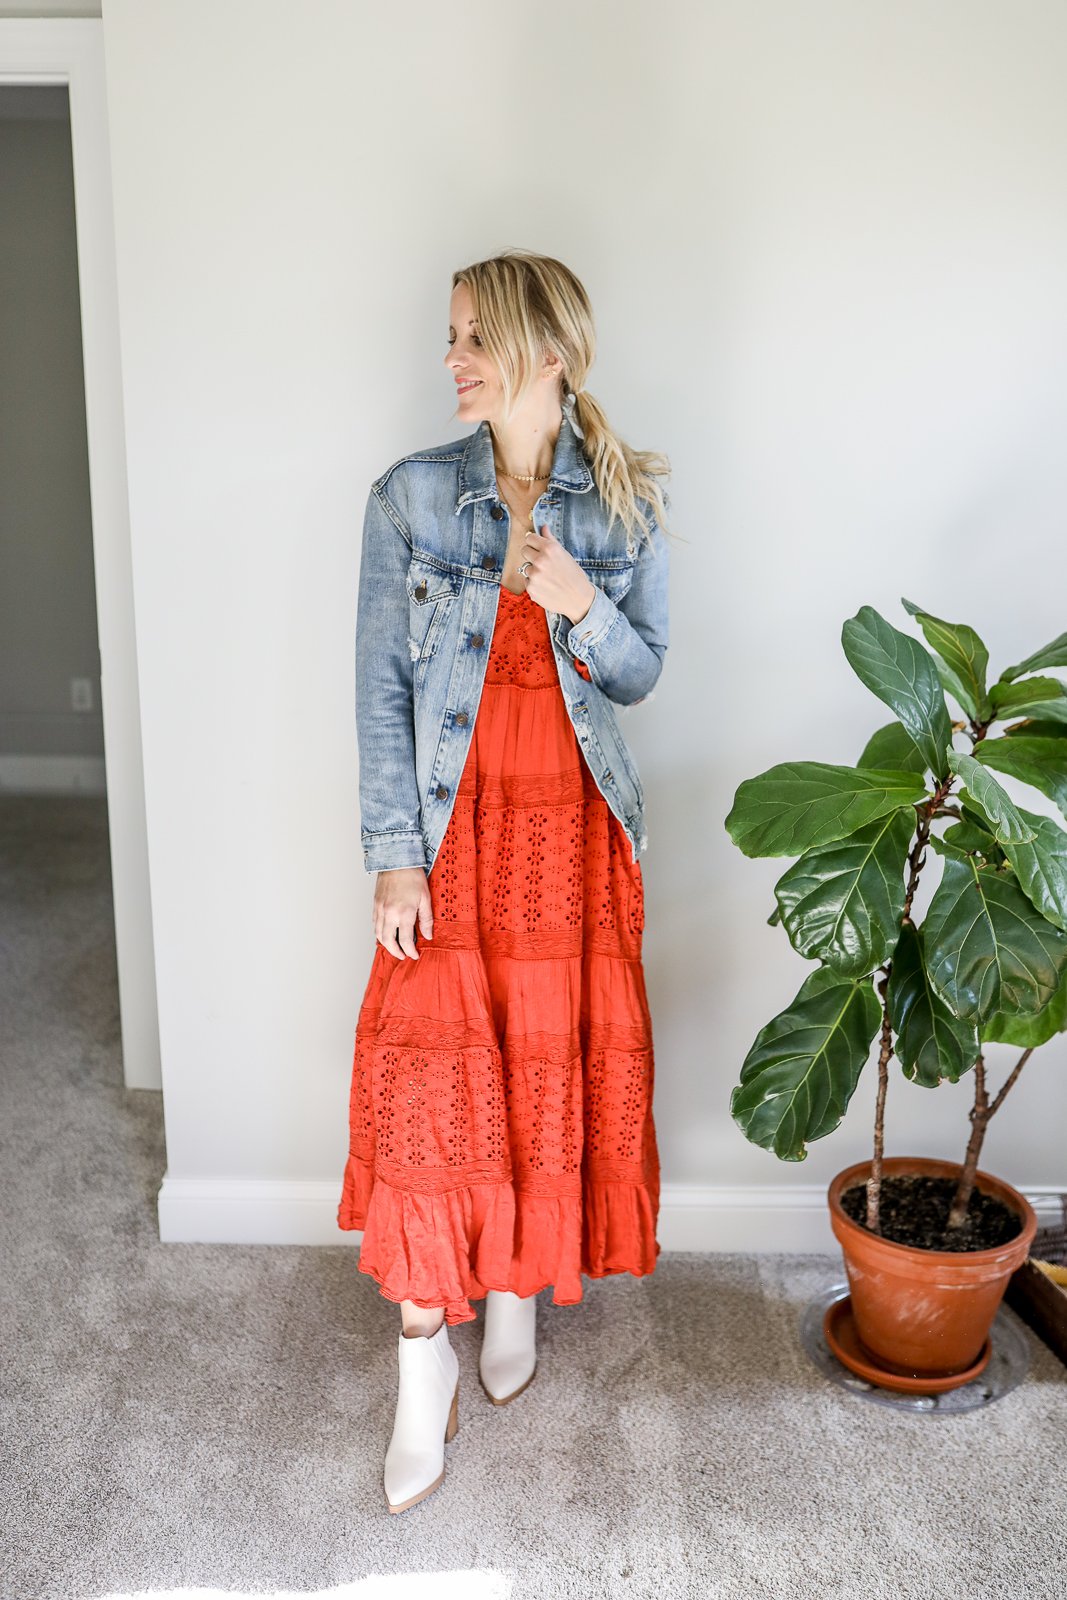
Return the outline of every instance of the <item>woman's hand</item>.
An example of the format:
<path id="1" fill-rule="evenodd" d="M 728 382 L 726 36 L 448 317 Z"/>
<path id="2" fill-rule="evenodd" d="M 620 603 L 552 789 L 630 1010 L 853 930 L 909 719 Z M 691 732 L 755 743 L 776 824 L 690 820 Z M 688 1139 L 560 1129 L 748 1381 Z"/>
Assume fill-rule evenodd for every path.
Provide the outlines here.
<path id="1" fill-rule="evenodd" d="M 393 957 L 419 959 L 414 940 L 415 921 L 423 938 L 432 938 L 433 915 L 428 877 L 423 867 L 380 870 L 377 876 L 374 901 L 374 924 L 376 939 Z"/>
<path id="2" fill-rule="evenodd" d="M 585 616 L 596 594 L 596 588 L 578 563 L 544 524 L 540 532 L 526 531 L 519 562 L 530 562 L 525 574 L 530 598 L 547 610 L 553 610 L 567 617 L 573 625 Z"/>

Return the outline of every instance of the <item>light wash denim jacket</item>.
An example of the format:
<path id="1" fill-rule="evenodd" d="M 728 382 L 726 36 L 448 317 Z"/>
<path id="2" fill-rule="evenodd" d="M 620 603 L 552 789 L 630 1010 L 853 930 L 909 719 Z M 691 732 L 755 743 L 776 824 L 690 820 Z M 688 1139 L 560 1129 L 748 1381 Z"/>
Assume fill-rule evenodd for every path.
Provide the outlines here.
<path id="1" fill-rule="evenodd" d="M 363 529 L 356 621 L 356 708 L 362 845 L 366 871 L 418 866 L 430 871 L 444 835 L 475 725 L 499 599 L 501 571 L 509 540 L 510 516 L 496 483 L 491 429 L 484 420 L 470 436 L 400 458 L 372 484 Z M 657 521 L 652 523 L 652 543 L 628 541 L 620 524 L 611 525 L 582 448 L 573 406 L 564 411 L 548 484 L 532 511 L 536 529 L 546 524 L 597 586 L 588 613 L 574 626 L 563 613 L 546 612 L 563 698 L 585 759 L 606 802 L 625 827 L 635 862 L 647 845 L 643 791 L 635 762 L 619 728 L 614 705 L 634 705 L 652 694 L 668 643 L 668 543 Z"/>

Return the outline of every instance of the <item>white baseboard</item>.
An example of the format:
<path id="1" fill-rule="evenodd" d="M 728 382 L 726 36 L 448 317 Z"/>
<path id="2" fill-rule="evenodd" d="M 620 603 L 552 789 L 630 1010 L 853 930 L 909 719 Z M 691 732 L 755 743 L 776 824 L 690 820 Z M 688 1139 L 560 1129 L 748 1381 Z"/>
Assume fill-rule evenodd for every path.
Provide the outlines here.
<path id="1" fill-rule="evenodd" d="M 165 1175 L 158 1197 L 159 1233 L 162 1242 L 331 1245 L 359 1243 L 361 1233 L 339 1229 L 336 1220 L 340 1183 L 177 1178 Z M 663 1184 L 657 1235 L 663 1251 L 752 1253 L 769 1252 L 838 1254 L 839 1247 L 830 1227 L 825 1185 L 706 1186 Z M 1060 1188 L 1022 1191 L 1037 1213 L 1039 1226 L 1057 1224 L 1061 1221 Z"/>
<path id="2" fill-rule="evenodd" d="M 68 756 L 46 755 L 0 755 L 0 792 L 33 795 L 56 794 L 83 794 L 102 796 L 107 792 L 104 758 L 81 755 Z"/>

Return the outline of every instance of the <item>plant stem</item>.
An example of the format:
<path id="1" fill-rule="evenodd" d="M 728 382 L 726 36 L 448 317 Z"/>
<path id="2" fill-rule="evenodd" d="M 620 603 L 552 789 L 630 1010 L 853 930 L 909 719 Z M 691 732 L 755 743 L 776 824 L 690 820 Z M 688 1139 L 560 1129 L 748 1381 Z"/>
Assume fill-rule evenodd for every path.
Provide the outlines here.
<path id="1" fill-rule="evenodd" d="M 892 1054 L 892 1032 L 886 996 L 892 963 L 886 963 L 883 969 L 883 976 L 877 987 L 882 1000 L 882 1019 L 878 1069 L 878 1084 L 876 1100 L 874 1144 L 871 1168 L 866 1189 L 867 1206 L 866 1226 L 869 1231 L 880 1235 L 880 1202 L 884 1149 L 884 1115 L 888 1084 L 888 1064 Z"/>
<path id="2" fill-rule="evenodd" d="M 967 1216 L 981 1149 L 989 1122 L 1000 1107 L 1032 1052 L 1033 1047 L 1028 1047 L 1021 1055 L 995 1099 L 990 1103 L 986 1089 L 984 1056 L 980 1052 L 975 1063 L 975 1093 L 974 1104 L 969 1114 L 972 1127 L 962 1169 L 946 1225 L 946 1234 L 962 1226 Z"/>
<path id="3" fill-rule="evenodd" d="M 925 863 L 925 850 L 929 839 L 932 821 L 942 810 L 943 802 L 950 792 L 955 776 L 951 775 L 937 786 L 934 793 L 918 810 L 918 821 L 915 841 L 908 858 L 909 876 L 902 916 L 902 923 L 910 919 L 912 905 L 920 874 Z"/>
<path id="4" fill-rule="evenodd" d="M 1017 1061 L 1010 1074 L 990 1107 L 988 1112 L 987 1121 L 996 1113 L 1035 1047 L 1031 1046 L 1026 1049 Z"/>

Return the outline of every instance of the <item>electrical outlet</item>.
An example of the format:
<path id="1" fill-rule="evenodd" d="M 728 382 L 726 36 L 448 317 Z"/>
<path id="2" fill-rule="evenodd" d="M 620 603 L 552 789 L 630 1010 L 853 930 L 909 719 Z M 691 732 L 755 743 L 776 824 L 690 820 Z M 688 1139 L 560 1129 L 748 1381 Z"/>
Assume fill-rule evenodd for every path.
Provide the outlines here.
<path id="1" fill-rule="evenodd" d="M 92 680 L 88 678 L 72 678 L 70 682 L 71 686 L 71 705 L 73 710 L 77 712 L 92 712 L 94 708 L 94 701 Z"/>

